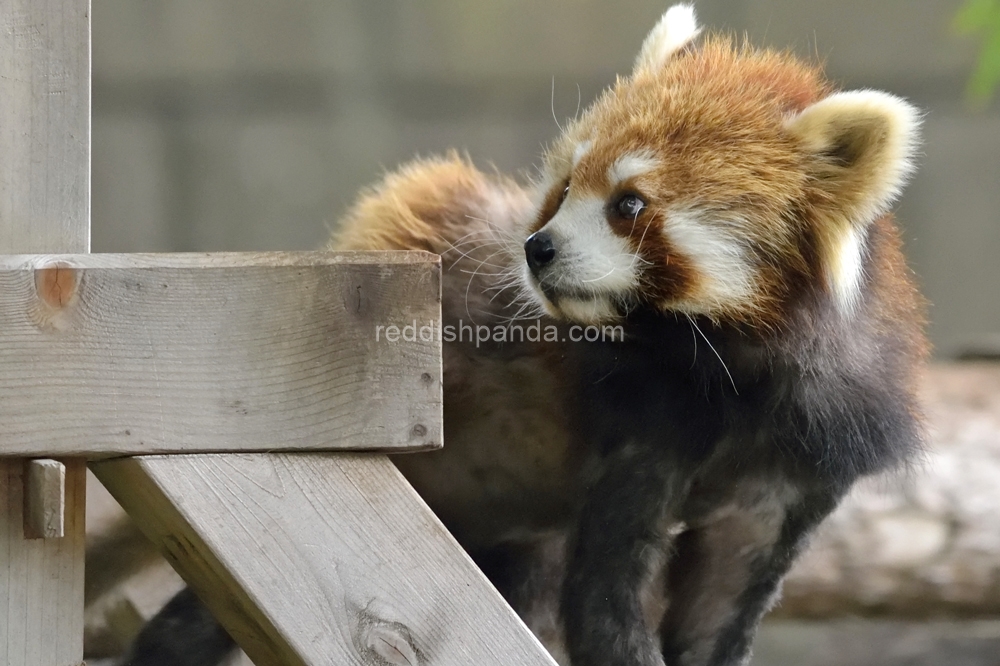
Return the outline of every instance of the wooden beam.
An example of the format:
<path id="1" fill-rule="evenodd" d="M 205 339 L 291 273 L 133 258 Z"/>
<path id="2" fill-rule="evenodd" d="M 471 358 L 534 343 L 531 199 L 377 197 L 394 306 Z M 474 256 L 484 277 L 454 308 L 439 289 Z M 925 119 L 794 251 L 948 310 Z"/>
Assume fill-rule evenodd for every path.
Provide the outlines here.
<path id="1" fill-rule="evenodd" d="M 168 452 L 357 449 L 392 451 L 431 449 L 441 445 L 441 343 L 432 325 L 440 320 L 439 257 L 425 253 L 341 253 L 313 252 L 203 255 L 88 255 L 0 257 L 0 318 L 4 323 L 4 345 L 0 346 L 0 414 L 4 415 L 0 455 L 103 456 Z M 384 326 L 397 325 L 400 338 L 387 341 Z"/>
<path id="2" fill-rule="evenodd" d="M 65 535 L 66 469 L 64 464 L 55 460 L 32 460 L 27 462 L 24 522 L 26 538 L 59 538 Z"/>
<path id="3" fill-rule="evenodd" d="M 489 665 L 554 666 L 554 662 L 385 456 L 357 454 L 274 454 L 270 455 L 206 455 L 117 459 L 93 463 L 91 468 L 131 515 L 144 517 L 141 526 L 226 627 L 257 666 L 287 666 L 331 664 L 425 664 L 429 666 Z"/>
<path id="4" fill-rule="evenodd" d="M 90 239 L 90 0 L 5 0 L 0 3 L 0 253 L 65 252 L 89 252 Z M 24 509 L 25 464 L 20 460 L 0 459 L 0 662 L 8 666 L 67 666 L 82 663 L 84 546 L 85 468 L 83 461 L 66 461 L 65 536 L 55 539 L 25 540 Z M 0 422 L 0 442 L 6 435 Z"/>

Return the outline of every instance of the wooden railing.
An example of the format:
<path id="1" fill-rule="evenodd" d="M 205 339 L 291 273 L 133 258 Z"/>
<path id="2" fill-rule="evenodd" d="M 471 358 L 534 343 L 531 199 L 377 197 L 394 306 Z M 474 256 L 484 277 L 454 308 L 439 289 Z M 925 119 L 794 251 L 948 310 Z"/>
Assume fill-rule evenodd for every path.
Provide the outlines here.
<path id="1" fill-rule="evenodd" d="M 0 493 L 0 662 L 8 666 L 73 666 L 82 663 L 85 475 L 87 464 L 199 594 L 258 666 L 273 664 L 552 664 L 552 660 L 382 453 L 429 449 L 442 445 L 440 341 L 376 342 L 375 325 L 440 319 L 439 258 L 423 253 L 288 253 L 171 255 L 90 255 L 90 10 L 89 0 L 13 0 L 0 4 Z"/>

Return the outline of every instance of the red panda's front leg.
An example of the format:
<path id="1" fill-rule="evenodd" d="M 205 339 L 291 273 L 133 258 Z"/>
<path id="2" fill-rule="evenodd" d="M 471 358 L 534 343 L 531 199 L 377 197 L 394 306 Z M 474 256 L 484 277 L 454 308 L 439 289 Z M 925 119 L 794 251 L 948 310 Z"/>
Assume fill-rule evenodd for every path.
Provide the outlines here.
<path id="1" fill-rule="evenodd" d="M 843 493 L 833 490 L 802 493 L 776 479 L 740 483 L 734 494 L 710 515 L 677 538 L 666 581 L 668 609 L 660 628 L 664 659 L 671 666 L 740 666 L 749 663 L 752 642 L 761 618 L 775 601 L 781 581 L 792 564 L 807 536 L 837 504 Z"/>
<path id="2" fill-rule="evenodd" d="M 662 528 L 677 509 L 676 500 L 684 494 L 685 480 L 678 465 L 661 451 L 634 445 L 625 445 L 601 462 L 601 475 L 589 489 L 568 554 L 567 570 L 561 604 L 567 647 L 573 666 L 662 666 L 661 648 L 646 623 L 641 596 L 651 568 L 667 546 L 668 537 Z"/>

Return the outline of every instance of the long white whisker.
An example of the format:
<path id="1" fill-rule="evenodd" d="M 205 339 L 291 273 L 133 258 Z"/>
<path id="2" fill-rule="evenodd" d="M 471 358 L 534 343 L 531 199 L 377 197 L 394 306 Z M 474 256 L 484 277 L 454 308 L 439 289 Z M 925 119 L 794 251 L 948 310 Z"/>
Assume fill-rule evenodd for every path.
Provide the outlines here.
<path id="1" fill-rule="evenodd" d="M 472 270 L 464 269 L 460 269 L 460 272 L 474 274 L 479 273 L 479 268 L 484 267 L 496 268 L 502 271 L 507 270 L 508 265 L 491 263 L 490 260 L 495 256 L 502 253 L 502 249 L 493 252 L 483 259 L 481 260 L 474 258 L 476 257 L 467 256 L 468 260 L 477 262 L 476 268 Z"/>
<path id="2" fill-rule="evenodd" d="M 494 302 L 497 297 L 498 297 L 508 289 L 515 285 L 511 284 L 508 284 L 497 290 L 495 294 L 491 297 L 489 301 L 490 303 Z"/>
<path id="3" fill-rule="evenodd" d="M 690 369 L 693 369 L 696 363 L 697 359 L 697 337 L 695 331 L 694 323 L 690 316 L 685 313 L 685 317 L 689 322 L 692 334 L 693 342 L 693 348 L 694 350 L 692 363 Z"/>
<path id="4" fill-rule="evenodd" d="M 530 302 L 525 302 L 512 316 L 508 318 L 502 319 L 505 323 L 511 323 L 520 319 L 523 312 L 530 307 L 531 307 L 532 303 Z M 530 314 L 524 319 L 530 318 L 531 313 Z"/>
<path id="5" fill-rule="evenodd" d="M 560 132 L 563 132 L 563 129 L 560 124 L 556 116 L 554 105 L 555 83 L 555 78 L 553 75 L 552 80 L 551 93 L 550 104 L 552 116 Z"/>
<path id="6" fill-rule="evenodd" d="M 705 335 L 690 316 L 685 313 L 686 316 L 696 331 L 698 332 L 722 365 L 726 373 L 730 380 L 736 394 L 738 395 L 738 391 L 736 387 L 735 382 L 728 368 L 723 360 L 714 347 Z"/>
<path id="7" fill-rule="evenodd" d="M 495 291 L 499 290 L 501 291 L 511 286 L 516 285 L 519 281 L 516 275 L 511 275 L 509 272 L 505 271 L 493 275 L 498 278 L 496 284 L 484 288 L 485 292 Z"/>
<path id="8" fill-rule="evenodd" d="M 465 218 L 470 220 L 482 222 L 488 225 L 492 224 L 489 219 L 475 216 L 469 214 L 465 214 Z M 489 229 L 485 230 L 479 230 L 486 233 Z"/>
<path id="9" fill-rule="evenodd" d="M 482 267 L 494 256 L 500 252 L 499 250 L 491 254 L 481 261 L 471 273 L 467 286 L 465 294 L 465 298 L 466 310 L 470 320 L 474 320 L 469 307 L 469 296 L 472 283 Z M 501 270 L 505 267 L 498 266 Z M 462 272 L 468 272 L 464 268 Z"/>
<path id="10" fill-rule="evenodd" d="M 516 274 L 512 274 L 498 280 L 498 284 L 485 289 L 484 292 L 495 291 L 489 302 L 491 303 L 504 292 L 510 288 L 518 284 L 518 280 Z"/>
<path id="11" fill-rule="evenodd" d="M 446 239 L 440 232 L 435 232 L 435 236 L 446 247 L 441 255 L 454 254 L 458 256 L 448 264 L 447 271 L 459 265 L 459 271 L 470 276 L 465 291 L 466 314 L 472 322 L 478 324 L 477 318 L 471 312 L 471 287 L 477 276 L 488 277 L 489 285 L 483 288 L 483 292 L 496 292 L 490 297 L 490 302 L 512 287 L 520 286 L 517 293 L 504 307 L 520 306 L 513 316 L 508 318 L 495 317 L 501 321 L 512 322 L 523 316 L 540 316 L 545 314 L 544 308 L 535 301 L 531 292 L 521 281 L 516 261 L 522 252 L 522 241 L 512 232 L 494 224 L 487 218 L 466 214 L 466 219 L 481 223 L 485 228 L 477 228 L 453 240 Z M 493 258 L 499 256 L 511 260 L 497 263 Z M 472 262 L 472 269 L 463 266 L 463 261 Z M 494 269 L 490 273 L 485 269 Z"/>
<path id="12" fill-rule="evenodd" d="M 646 234 L 649 230 L 650 224 L 647 224 L 643 232 L 637 245 L 636 251 L 633 255 L 635 258 L 629 267 L 629 271 L 633 268 L 635 264 L 635 259 L 640 259 L 641 246 Z M 638 215 L 638 211 L 634 217 L 633 224 L 633 231 Z M 647 260 L 642 259 L 648 264 L 652 264 Z"/>
<path id="13" fill-rule="evenodd" d="M 586 283 L 595 282 L 603 279 L 614 273 L 617 267 L 613 266 L 608 272 L 601 276 L 592 279 L 586 280 L 581 280 L 580 279 L 581 283 Z"/>

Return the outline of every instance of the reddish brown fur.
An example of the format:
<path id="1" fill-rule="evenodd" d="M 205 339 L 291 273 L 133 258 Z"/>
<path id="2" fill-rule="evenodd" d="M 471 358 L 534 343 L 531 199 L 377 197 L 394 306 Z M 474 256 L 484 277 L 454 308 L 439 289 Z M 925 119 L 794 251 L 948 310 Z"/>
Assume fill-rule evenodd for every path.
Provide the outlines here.
<path id="1" fill-rule="evenodd" d="M 906 461 L 919 445 L 914 376 L 925 356 L 923 305 L 901 253 L 899 234 L 887 210 L 907 174 L 919 115 L 905 103 L 885 95 L 836 96 L 819 68 L 778 52 L 756 50 L 724 36 L 683 44 L 697 32 L 682 7 L 668 12 L 642 48 L 639 71 L 619 81 L 556 141 L 546 159 L 545 180 L 532 203 L 526 190 L 504 177 L 484 175 L 456 155 L 409 164 L 363 195 L 329 244 L 335 250 L 417 249 L 443 254 L 442 309 L 444 323 L 494 324 L 521 312 L 507 281 L 535 297 L 595 282 L 605 291 L 580 289 L 575 310 L 551 300 L 552 311 L 578 319 L 618 317 L 628 342 L 575 347 L 560 343 L 474 344 L 444 339 L 445 449 L 396 459 L 402 472 L 551 648 L 565 636 L 576 664 L 720 666 L 747 662 L 752 635 L 798 545 L 856 479 Z M 579 241 L 591 253 L 569 250 L 565 280 L 541 281 L 557 261 L 521 248 L 528 234 L 550 224 L 549 249 Z M 724 254 L 731 239 L 745 252 L 753 289 L 722 282 L 723 299 L 705 289 L 729 267 Z M 635 611 L 651 572 L 667 606 L 658 637 L 648 630 L 665 608 L 644 617 Z M 594 277 L 579 268 L 630 255 L 628 248 L 643 258 Z M 625 194 L 638 195 L 646 205 L 633 220 L 614 204 Z M 623 169 L 640 174 L 609 184 L 609 167 L 632 152 Z M 561 621 L 544 618 L 562 588 Z M 563 210 L 567 184 L 570 197 L 597 198 Z M 646 570 L 664 566 L 651 552 L 671 553 L 666 572 Z M 542 566 L 534 552 L 552 551 L 552 566 Z M 560 538 L 570 536 L 565 572 Z M 538 548 L 556 534 L 555 547 Z M 574 164 L 582 142 L 590 147 Z"/>
<path id="2" fill-rule="evenodd" d="M 338 250 L 424 250 L 444 255 L 464 236 L 483 226 L 468 217 L 488 213 L 499 204 L 504 212 L 527 205 L 526 194 L 515 182 L 499 175 L 488 177 L 454 152 L 450 152 L 447 156 L 414 162 L 387 176 L 380 184 L 364 193 L 341 222 L 328 246 Z"/>
<path id="3" fill-rule="evenodd" d="M 841 399 L 857 399 L 859 410 L 874 409 L 852 393 L 855 378 L 875 383 L 918 422 L 915 374 L 928 353 L 923 335 L 923 305 L 901 251 L 898 229 L 883 205 L 889 191 L 905 178 L 906 167 L 886 171 L 886 164 L 907 155 L 884 150 L 893 120 L 872 115 L 870 124 L 845 121 L 848 130 L 824 146 L 826 136 L 792 131 L 789 124 L 834 92 L 818 67 L 800 62 L 789 54 L 757 50 L 714 36 L 695 48 L 686 48 L 663 63 L 620 80 L 556 141 L 546 158 L 545 183 L 535 206 L 517 209 L 522 216 L 490 216 L 490 223 L 521 241 L 555 221 L 567 197 L 592 197 L 604 203 L 607 228 L 644 260 L 632 295 L 636 305 L 703 315 L 717 324 L 708 333 L 732 346 L 717 356 L 736 393 L 737 381 L 764 348 L 777 365 L 796 368 L 804 382 L 826 377 L 816 390 L 832 392 L 805 406 L 823 429 L 852 428 L 862 416 L 850 410 L 839 425 L 826 412 Z M 544 495 L 556 484 L 571 493 L 580 491 L 579 458 L 570 441 L 552 436 L 562 425 L 543 434 L 551 443 L 549 463 L 541 468 L 530 448 L 508 446 L 480 405 L 464 403 L 471 386 L 453 386 L 450 402 L 486 425 L 467 448 L 463 423 L 449 421 L 461 448 L 445 449 L 436 465 L 405 472 L 455 530 L 482 523 L 482 517 L 524 512 L 515 498 L 543 498 L 544 513 L 519 517 L 529 541 L 563 505 Z M 699 664 L 745 663 L 747 647 L 721 630 L 734 616 L 729 609 L 747 594 L 748 572 L 761 565 L 749 544 L 778 538 L 757 528 L 781 522 L 756 522 L 737 512 L 732 522 L 695 526 L 675 544 L 674 592 L 661 631 L 668 663 Z M 389 211 L 367 198 L 348 219 L 346 235 L 372 233 L 371 239 L 391 238 L 392 248 L 439 233 L 455 244 L 478 223 L 461 222 L 464 206 L 492 188 L 503 198 L 511 197 L 510 182 L 491 183 L 464 163 L 454 163 L 417 166 L 388 181 L 379 195 L 390 200 Z M 754 273 L 751 297 L 699 310 L 699 288 L 712 277 L 671 233 L 677 213 L 697 213 L 706 224 L 728 224 L 745 248 Z M 611 663 L 614 647 L 633 634 L 615 629 L 593 639 L 596 630 L 623 611 L 605 605 L 621 589 L 609 584 L 592 600 L 588 595 L 600 581 L 570 576 L 562 582 L 569 643 L 579 663 Z M 832 458 L 844 467 L 825 480 L 844 483 L 903 459 L 915 446 L 916 431 L 895 422 L 892 409 L 873 417 L 873 432 L 883 427 L 900 441 L 838 441 Z M 508 455 L 523 456 L 517 477 L 527 479 L 510 498 L 484 504 L 454 479 L 464 459 L 474 457 L 486 469 L 517 470 Z M 529 383 L 517 381 L 483 399 L 483 404 L 523 394 L 527 387 L 559 387 L 567 368 L 552 360 L 573 356 L 557 346 L 536 354 L 532 368 L 543 371 Z M 536 427 L 575 408 L 560 401 L 572 394 L 558 389 L 532 398 Z M 609 168 L 626 154 L 635 154 L 654 167 L 617 184 L 609 182 Z M 412 198 L 420 208 L 423 188 L 447 194 L 415 217 L 434 222 L 423 226 L 400 201 Z M 637 194 L 647 205 L 634 220 L 616 214 L 615 202 L 626 194 Z M 857 303 L 837 292 L 837 277 L 857 278 Z M 496 381 L 511 362 L 491 366 L 475 365 L 486 383 Z M 586 554 L 596 562 L 608 562 L 615 547 L 602 543 Z M 476 549 L 489 544 L 489 535 L 459 536 Z M 620 413 L 610 406 L 606 419 L 626 434 L 632 424 L 615 422 Z M 661 663 L 654 654 L 638 660 L 634 649 L 625 663 Z M 594 522 L 616 531 L 612 510 Z M 635 544 L 623 544 L 615 562 L 626 562 Z M 627 524 L 643 505 L 638 502 L 618 518 Z M 741 471 L 725 468 L 723 485 L 733 482 Z M 446 346 L 446 359 L 467 359 L 461 352 Z M 471 506 L 486 507 L 486 513 L 455 515 Z M 512 264 L 526 265 L 516 244 Z M 783 482 L 777 478 L 766 481 L 779 494 Z M 898 181 L 881 192 L 873 182 Z M 643 401 L 643 386 L 635 384 L 635 401 Z M 751 632 L 758 618 L 749 618 L 742 628 Z M 597 400 L 586 408 L 599 413 L 604 406 Z M 671 407 L 649 404 L 650 414 Z M 864 247 L 852 255 L 852 238 Z M 601 224 L 590 212 L 587 224 Z M 864 264 L 853 274 L 851 261 Z"/>
<path id="4" fill-rule="evenodd" d="M 823 197 L 811 187 L 808 158 L 784 129 L 784 121 L 832 91 L 818 67 L 801 62 L 788 53 L 754 49 L 724 37 L 710 37 L 699 48 L 687 49 L 656 70 L 643 70 L 628 78 L 618 80 L 551 149 L 547 161 L 552 173 L 568 173 L 574 150 L 584 140 L 593 145 L 572 173 L 572 187 L 604 198 L 609 196 L 608 167 L 623 153 L 653 149 L 660 166 L 627 184 L 651 204 L 636 223 L 618 231 L 631 238 L 635 249 L 656 267 L 647 296 L 667 307 L 696 290 L 698 277 L 655 231 L 666 208 L 690 206 L 723 217 L 737 214 L 749 223 L 743 227 L 762 251 L 763 267 L 756 301 L 718 314 L 718 318 L 770 327 L 782 319 L 781 304 L 787 296 L 787 271 L 813 276 L 821 267 L 808 265 L 795 221 L 781 213 L 805 207 Z M 549 199 L 564 186 L 561 182 L 553 187 Z M 767 266 L 772 263 L 782 268 L 772 270 Z"/>

